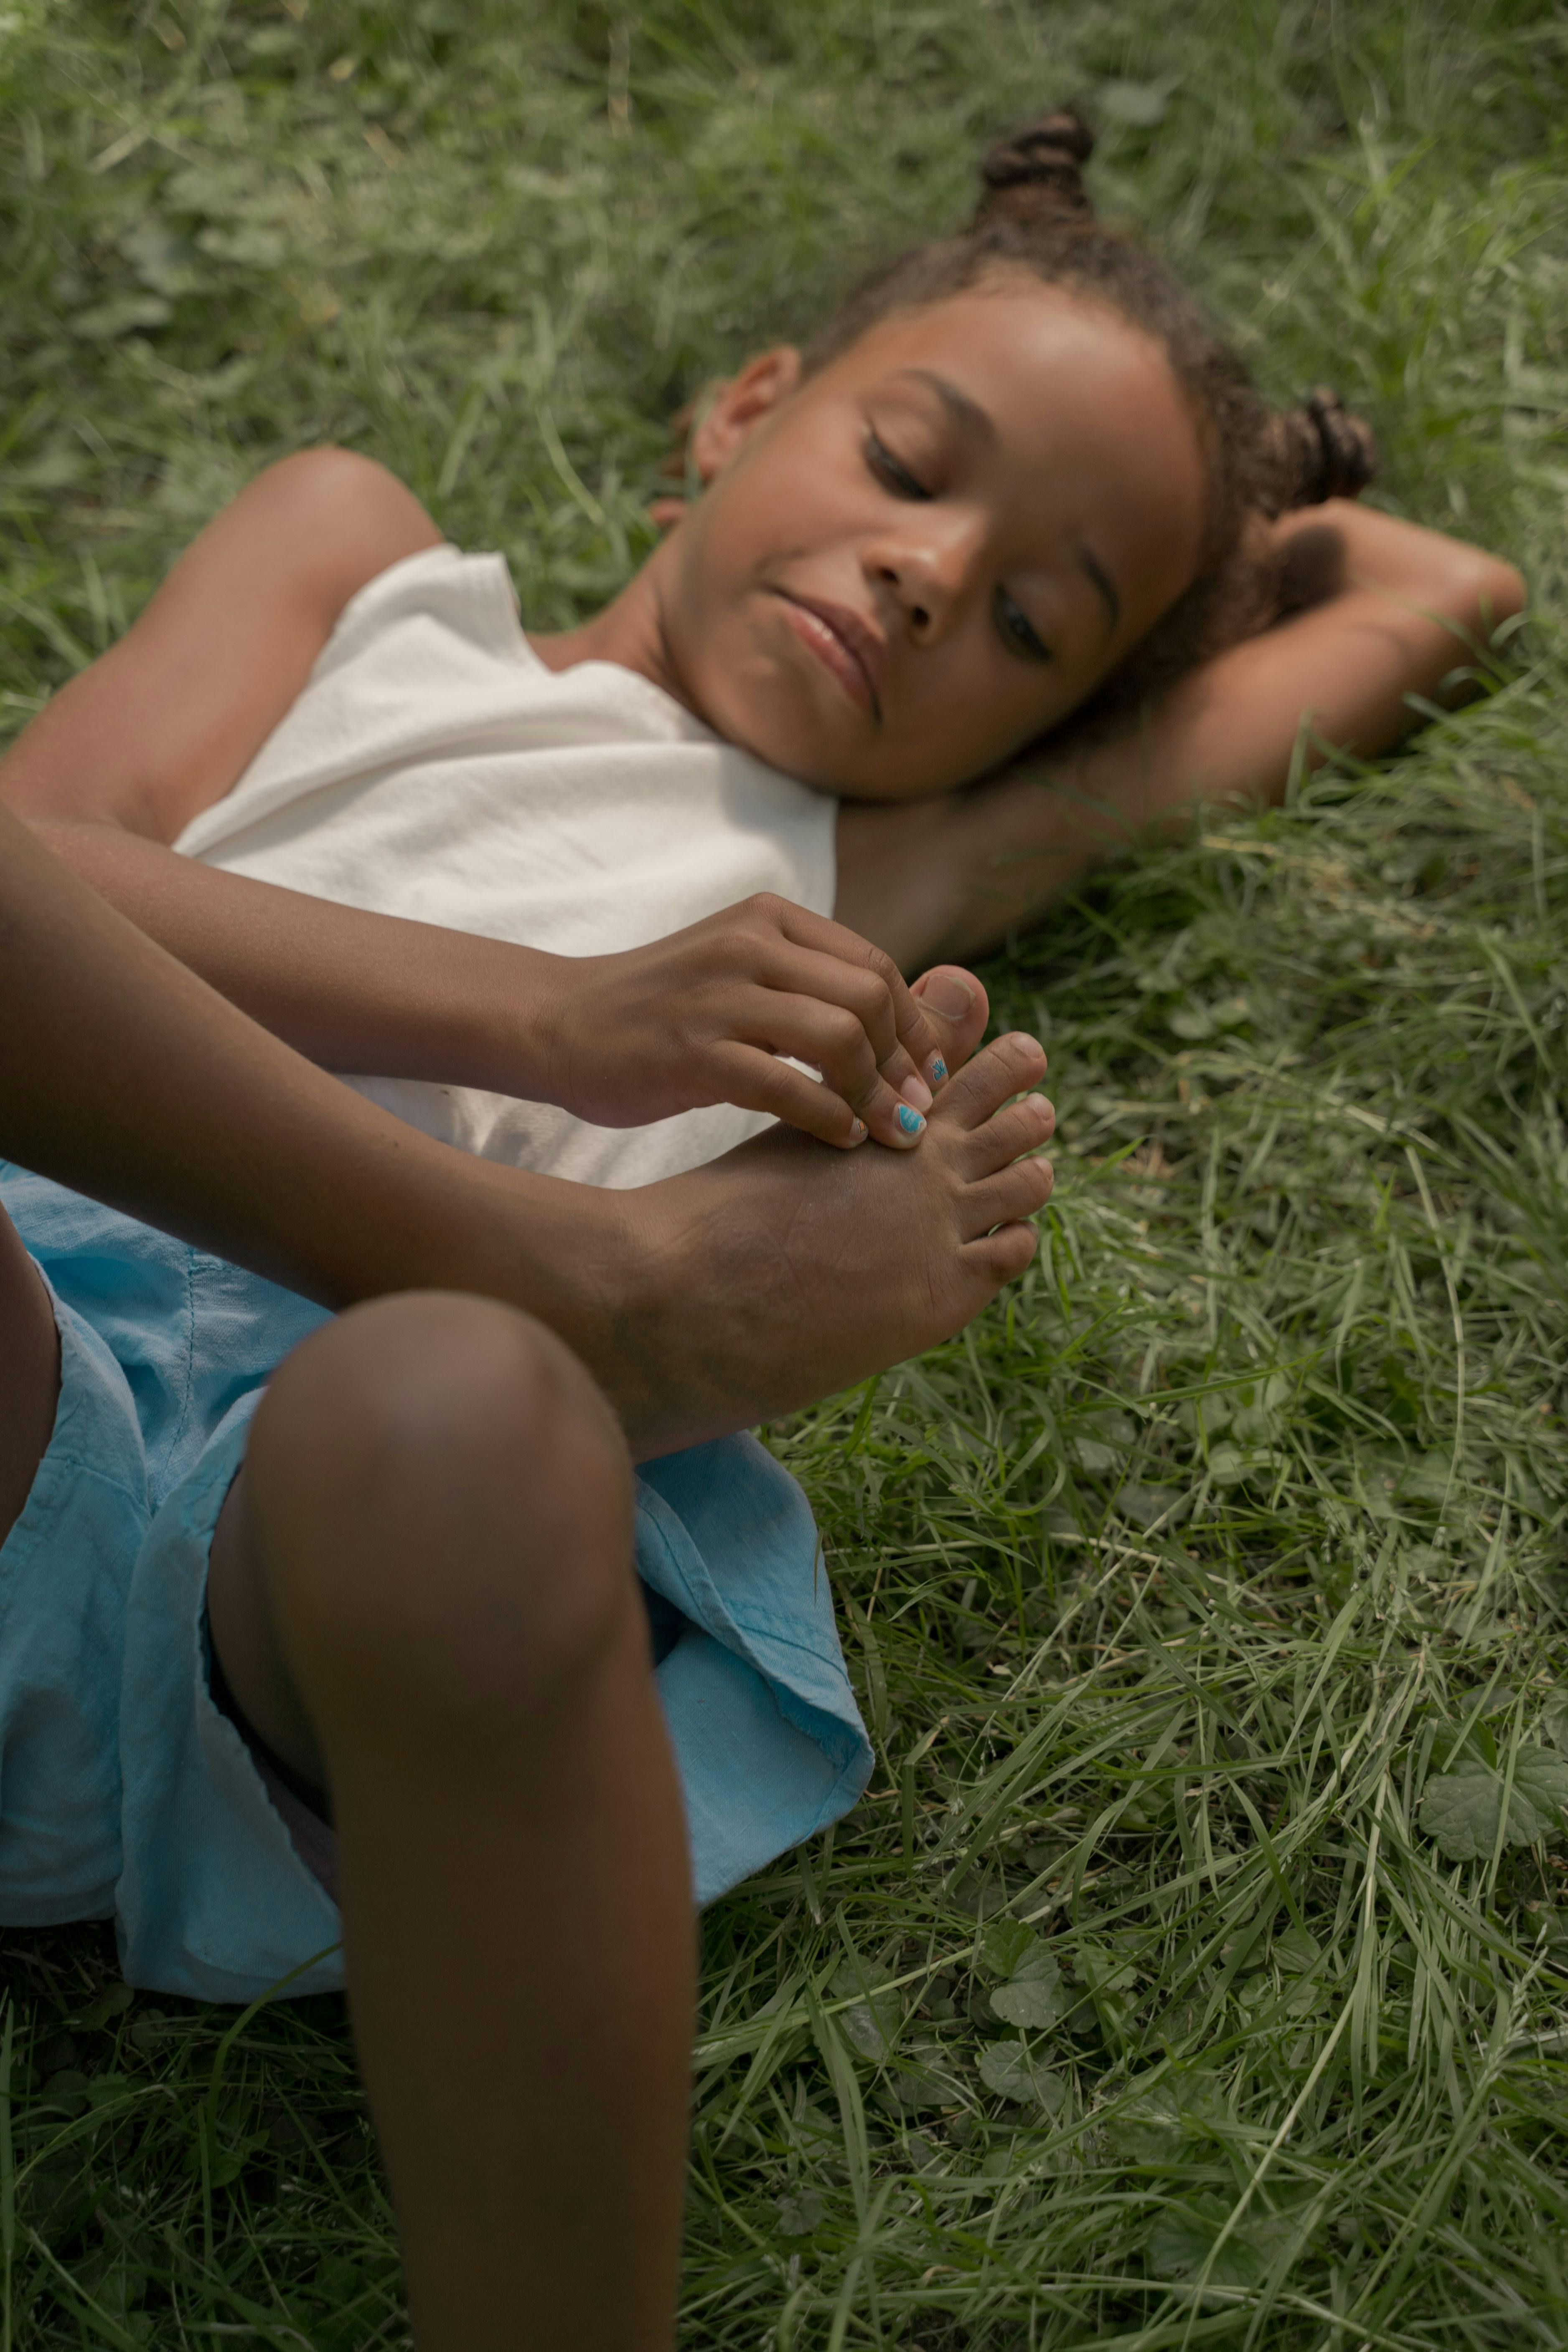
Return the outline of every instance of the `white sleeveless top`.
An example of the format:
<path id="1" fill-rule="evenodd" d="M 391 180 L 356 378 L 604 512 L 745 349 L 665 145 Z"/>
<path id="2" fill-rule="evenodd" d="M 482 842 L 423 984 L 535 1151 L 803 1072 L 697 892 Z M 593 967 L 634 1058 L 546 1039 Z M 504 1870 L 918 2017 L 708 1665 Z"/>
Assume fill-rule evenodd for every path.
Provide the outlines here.
<path id="1" fill-rule="evenodd" d="M 405 559 L 367 584 L 346 606 L 302 693 L 230 793 L 185 828 L 174 847 L 216 867 L 359 908 L 576 956 L 639 947 L 764 889 L 830 916 L 835 898 L 835 802 L 729 744 L 641 675 L 599 661 L 552 673 L 527 644 L 504 559 L 439 547 Z M 426 1082 L 354 1076 L 346 1082 L 416 1127 L 466 1151 L 581 1181 L 627 1188 L 706 1162 L 771 1122 L 723 1105 L 624 1130 L 594 1127 L 554 1107 Z"/>

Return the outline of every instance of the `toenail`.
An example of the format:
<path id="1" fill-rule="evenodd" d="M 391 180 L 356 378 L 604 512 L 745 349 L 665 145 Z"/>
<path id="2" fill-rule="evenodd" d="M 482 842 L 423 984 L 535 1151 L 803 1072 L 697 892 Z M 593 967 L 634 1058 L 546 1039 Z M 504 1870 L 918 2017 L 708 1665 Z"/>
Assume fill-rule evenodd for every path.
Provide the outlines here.
<path id="1" fill-rule="evenodd" d="M 939 1085 L 945 1081 L 948 1076 L 947 1066 L 942 1055 L 938 1054 L 932 1056 L 929 1065 L 928 1073 L 930 1083 L 933 1086 Z"/>
<path id="2" fill-rule="evenodd" d="M 856 1117 L 852 1119 L 851 1137 L 852 1142 L 858 1144 L 866 1139 L 868 1130 L 865 1123 Z"/>
<path id="3" fill-rule="evenodd" d="M 903 1082 L 899 1091 L 904 1099 L 918 1111 L 922 1113 L 930 1109 L 932 1100 L 931 1091 L 918 1076 L 912 1076 Z"/>
<path id="4" fill-rule="evenodd" d="M 897 1110 L 898 1124 L 904 1133 L 912 1137 L 918 1135 L 923 1129 L 926 1123 L 924 1118 L 906 1103 L 900 1102 Z"/>
<path id="5" fill-rule="evenodd" d="M 974 1002 L 973 992 L 954 972 L 946 971 L 936 974 L 929 981 L 919 1000 L 921 1005 L 950 1020 L 958 1020 L 967 1013 Z"/>

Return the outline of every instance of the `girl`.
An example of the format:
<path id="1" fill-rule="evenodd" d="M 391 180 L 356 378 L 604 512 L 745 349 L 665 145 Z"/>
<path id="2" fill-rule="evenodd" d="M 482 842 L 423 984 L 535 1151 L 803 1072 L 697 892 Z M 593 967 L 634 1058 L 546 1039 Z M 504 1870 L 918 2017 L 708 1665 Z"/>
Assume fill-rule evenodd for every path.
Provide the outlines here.
<path id="1" fill-rule="evenodd" d="M 403 2220 L 415 2313 L 426 2344 L 669 2343 L 690 1937 L 672 1745 L 698 1895 L 705 1897 L 852 1802 L 868 1768 L 797 1495 L 738 1429 L 955 1329 L 1028 1257 L 1049 1124 L 1037 1045 L 1001 1039 L 950 1080 L 984 1025 L 979 982 L 947 965 L 906 990 L 898 968 L 993 943 L 1114 840 L 1213 794 L 1280 790 L 1302 727 L 1374 751 L 1523 593 L 1507 566 L 1326 497 L 1365 481 L 1366 439 L 1330 399 L 1279 420 L 1158 263 L 1088 213 L 1082 125 L 1060 115 L 992 153 L 975 226 L 878 273 L 807 351 L 767 353 L 719 390 L 690 438 L 700 497 L 607 611 L 563 637 L 527 639 L 495 559 L 458 556 L 377 468 L 330 453 L 274 468 L 204 535 L 124 641 L 56 699 L 6 764 L 5 795 L 102 895 L 232 1002 L 227 1010 L 145 944 L 133 971 L 165 1051 L 150 1058 L 121 1021 L 119 1142 L 158 1165 L 118 1196 L 331 1306 L 406 1286 L 488 1290 L 536 1316 L 444 1297 L 372 1305 L 304 1340 L 250 1422 L 267 1374 L 319 1313 L 19 1173 L 3 1192 L 56 1310 L 17 1244 L 7 1260 L 19 1511 L 5 1548 L 14 1622 L 88 1627 L 91 1641 L 13 1643 L 1 1707 L 27 1769 L 7 1774 L 0 1854 L 11 1917 L 113 1909 L 133 1980 L 229 1995 L 331 1980 L 340 1900 L 357 2032 Z M 104 1150 L 61 1147 L 59 1094 L 12 1150 L 114 1193 Z M 233 1004 L 373 1098 L 289 1076 Z M 532 2124 L 547 2101 L 574 2120 L 544 2167 Z M 840 1147 L 741 1139 L 772 1118 Z M 331 1207 L 299 1175 L 317 1157 L 342 1179 Z M 133 935 L 116 928 L 97 965 L 107 990 Z M 160 1117 L 188 1142 L 159 1161 L 146 1126 Z M 580 1984 L 534 1948 L 543 1916 Z"/>

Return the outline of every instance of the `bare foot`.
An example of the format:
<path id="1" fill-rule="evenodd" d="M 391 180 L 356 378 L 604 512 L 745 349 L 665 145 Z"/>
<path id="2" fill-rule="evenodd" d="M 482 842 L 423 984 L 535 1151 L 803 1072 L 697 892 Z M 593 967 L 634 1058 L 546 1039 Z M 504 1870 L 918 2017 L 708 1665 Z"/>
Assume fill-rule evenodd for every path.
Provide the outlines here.
<path id="1" fill-rule="evenodd" d="M 636 1455 L 643 1459 L 773 1418 L 849 1385 L 953 1335 L 1030 1262 L 1037 1242 L 1027 1220 L 1048 1199 L 1053 1171 L 1032 1154 L 1054 1131 L 1054 1109 L 1040 1095 L 1009 1101 L 1043 1077 L 1047 1056 L 1036 1039 L 1013 1034 L 989 1045 L 940 1090 L 918 1152 L 836 1152 L 793 1130 L 777 1129 L 692 1172 L 620 1195 L 628 1221 L 615 1320 L 616 1362 L 590 1361 L 620 1412 Z M 971 1014 L 952 1020 L 955 1051 L 963 1051 Z"/>

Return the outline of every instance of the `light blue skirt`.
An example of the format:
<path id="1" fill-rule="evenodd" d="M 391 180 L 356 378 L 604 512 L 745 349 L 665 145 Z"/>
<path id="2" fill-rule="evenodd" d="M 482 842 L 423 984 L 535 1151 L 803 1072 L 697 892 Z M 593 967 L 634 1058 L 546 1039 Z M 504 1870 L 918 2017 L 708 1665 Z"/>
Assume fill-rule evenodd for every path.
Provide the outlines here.
<path id="1" fill-rule="evenodd" d="M 0 1199 L 52 1288 L 62 1348 L 61 1391 L 52 1439 L 24 1511 L 0 1550 L 0 1925 L 26 1926 L 112 1916 L 127 1980 L 142 1988 L 233 2002 L 255 2000 L 295 1970 L 290 1995 L 342 1985 L 336 1906 L 300 1853 L 243 1737 L 210 1696 L 205 1618 L 207 1551 L 266 1380 L 289 1350 L 327 1318 L 309 1302 L 28 1173 L 0 1163 Z M 873 1760 L 844 1668 L 815 1526 L 802 1491 L 755 1440 L 741 1435 L 644 1465 L 637 1482 L 637 1574 L 685 1622 L 656 1675 L 683 1788 L 697 1901 L 706 1904 L 849 1810 L 866 1785 Z"/>

